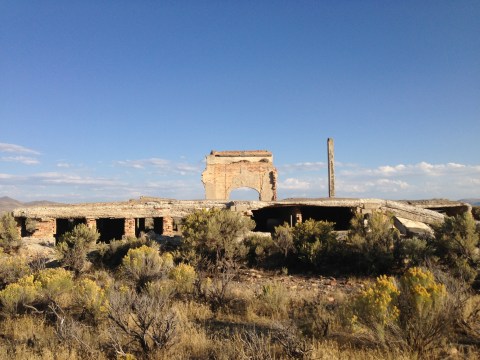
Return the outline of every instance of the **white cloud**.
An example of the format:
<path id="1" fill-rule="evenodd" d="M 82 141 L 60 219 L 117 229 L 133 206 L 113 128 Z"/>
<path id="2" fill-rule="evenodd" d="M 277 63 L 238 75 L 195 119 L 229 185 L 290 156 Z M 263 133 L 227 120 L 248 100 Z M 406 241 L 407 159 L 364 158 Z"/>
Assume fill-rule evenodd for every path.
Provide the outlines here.
<path id="1" fill-rule="evenodd" d="M 137 169 L 143 169 L 147 167 L 165 168 L 169 166 L 170 162 L 167 160 L 159 158 L 151 158 L 149 159 L 132 160 L 118 161 L 116 162 L 117 164 L 122 166 L 129 167 Z"/>
<path id="2" fill-rule="evenodd" d="M 121 161 L 117 161 L 115 164 L 126 167 L 137 169 L 150 169 L 152 168 L 165 174 L 174 173 L 182 175 L 193 174 L 199 174 L 202 170 L 202 166 L 183 162 L 179 163 L 175 163 L 165 159 L 157 158 L 148 158 L 150 159 L 127 160 Z"/>
<path id="3" fill-rule="evenodd" d="M 0 152 L 16 153 L 21 154 L 26 154 L 39 155 L 41 154 L 37 151 L 19 145 L 6 143 L 0 143 Z"/>
<path id="4" fill-rule="evenodd" d="M 475 197 L 479 195 L 480 190 L 477 186 L 480 182 L 480 165 L 469 165 L 457 163 L 447 163 L 435 164 L 423 161 L 415 164 L 386 165 L 373 168 L 356 167 L 343 169 L 336 174 L 336 188 L 338 196 L 356 196 L 398 198 L 421 198 L 444 197 L 452 199 L 458 199 L 464 197 Z"/>
<path id="5" fill-rule="evenodd" d="M 106 186 L 116 186 L 123 185 L 123 183 L 111 179 L 103 178 L 88 177 L 71 174 L 66 174 L 55 172 L 49 172 L 45 173 L 39 173 L 31 177 L 39 180 L 44 183 L 50 184 L 63 185 L 78 185 L 95 186 L 99 185 Z"/>
<path id="6" fill-rule="evenodd" d="M 21 156 L 9 156 L 7 157 L 0 157 L 0 161 L 7 162 L 16 162 L 21 163 L 27 165 L 34 165 L 39 164 L 39 161 L 36 159 L 31 157 Z"/>
<path id="7" fill-rule="evenodd" d="M 278 183 L 278 188 L 282 190 L 286 189 L 289 190 L 306 190 L 310 188 L 310 183 L 307 181 L 303 181 L 296 178 L 287 178 L 287 179 Z"/>

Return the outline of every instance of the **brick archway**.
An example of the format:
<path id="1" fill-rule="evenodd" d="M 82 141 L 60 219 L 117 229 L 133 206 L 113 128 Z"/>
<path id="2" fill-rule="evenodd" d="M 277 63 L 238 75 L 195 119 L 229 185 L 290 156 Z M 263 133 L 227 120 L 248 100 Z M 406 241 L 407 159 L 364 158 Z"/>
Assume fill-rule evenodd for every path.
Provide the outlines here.
<path id="1" fill-rule="evenodd" d="M 212 151 L 207 157 L 207 163 L 205 171 L 202 174 L 202 181 L 205 187 L 206 195 L 206 199 L 211 200 L 228 200 L 231 191 L 237 188 L 244 187 L 248 187 L 257 190 L 259 194 L 260 201 L 273 201 L 277 200 L 276 187 L 277 175 L 277 171 L 273 164 L 273 157 L 271 152 L 260 150 L 254 151 L 221 151 L 223 152 Z"/>

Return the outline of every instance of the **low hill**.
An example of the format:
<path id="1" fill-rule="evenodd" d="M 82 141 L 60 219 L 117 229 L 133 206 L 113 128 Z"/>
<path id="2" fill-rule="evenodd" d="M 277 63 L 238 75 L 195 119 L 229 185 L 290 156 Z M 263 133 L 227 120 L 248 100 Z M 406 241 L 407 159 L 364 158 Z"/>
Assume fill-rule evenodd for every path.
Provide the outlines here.
<path id="1" fill-rule="evenodd" d="M 17 200 L 6 196 L 2 197 L 0 197 L 0 214 L 11 211 L 16 208 L 25 207 L 37 206 L 48 205 L 53 205 L 57 204 L 57 203 L 49 201 L 42 201 L 22 202 Z"/>

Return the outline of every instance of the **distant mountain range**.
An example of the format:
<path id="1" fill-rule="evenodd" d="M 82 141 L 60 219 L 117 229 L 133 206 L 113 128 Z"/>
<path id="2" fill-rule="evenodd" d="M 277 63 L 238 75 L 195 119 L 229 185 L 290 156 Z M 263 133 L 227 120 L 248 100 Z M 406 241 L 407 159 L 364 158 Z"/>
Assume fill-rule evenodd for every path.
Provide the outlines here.
<path id="1" fill-rule="evenodd" d="M 6 196 L 2 197 L 0 197 L 0 214 L 6 212 L 11 211 L 16 208 L 25 207 L 39 206 L 46 205 L 52 205 L 59 204 L 54 202 L 48 201 L 41 201 L 23 202 L 16 200 Z"/>
<path id="2" fill-rule="evenodd" d="M 480 198 L 471 198 L 467 199 L 463 199 L 459 200 L 459 201 L 467 203 L 473 206 L 480 206 Z"/>

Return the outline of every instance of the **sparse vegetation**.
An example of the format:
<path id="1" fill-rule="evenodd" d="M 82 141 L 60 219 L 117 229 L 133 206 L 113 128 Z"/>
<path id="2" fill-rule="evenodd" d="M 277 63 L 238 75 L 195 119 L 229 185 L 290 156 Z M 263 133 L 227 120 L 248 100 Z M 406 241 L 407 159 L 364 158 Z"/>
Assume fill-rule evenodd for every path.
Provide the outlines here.
<path id="1" fill-rule="evenodd" d="M 390 219 L 373 214 L 366 224 L 361 217 L 353 219 L 350 235 L 344 240 L 337 240 L 332 223 L 308 220 L 293 227 L 286 225 L 277 228 L 272 237 L 248 235 L 253 223 L 233 212 L 215 210 L 193 213 L 183 224 L 184 242 L 170 253 L 149 239 L 128 239 L 97 245 L 97 233 L 81 226 L 64 235 L 61 267 L 29 266 L 27 260 L 13 252 L 0 254 L 0 272 L 3 281 L 0 293 L 0 358 L 115 359 L 337 359 L 344 358 L 367 359 L 455 358 L 474 359 L 480 356 L 480 300 L 468 277 L 458 270 L 458 259 L 464 260 L 475 275 L 477 270 L 478 234 L 468 217 L 450 218 L 435 231 L 435 238 L 402 238 L 392 229 Z M 346 260 L 350 263 L 334 270 L 342 277 L 319 276 Z M 247 268 L 247 264 L 271 269 L 269 273 Z M 379 274 L 374 282 L 364 275 L 370 273 Z M 295 275 L 287 275 L 286 265 Z M 323 284 L 320 288 L 315 285 L 320 278 Z M 95 260 L 87 267 L 88 259 Z M 82 246 L 75 247 L 77 239 Z"/>
<path id="2" fill-rule="evenodd" d="M 74 271 L 77 275 L 84 271 L 87 263 L 87 253 L 91 250 L 101 235 L 96 230 L 88 227 L 84 224 L 79 224 L 70 232 L 64 234 L 57 245 L 57 249 L 63 265 Z"/>
<path id="3" fill-rule="evenodd" d="M 0 218 L 0 248 L 7 252 L 17 251 L 21 244 L 21 238 L 17 228 L 15 220 L 11 214 L 12 213 L 4 213 Z"/>

